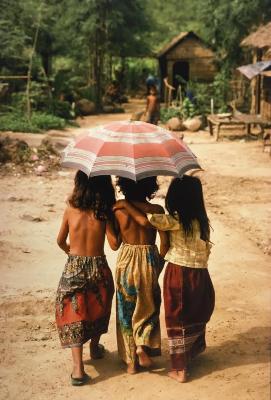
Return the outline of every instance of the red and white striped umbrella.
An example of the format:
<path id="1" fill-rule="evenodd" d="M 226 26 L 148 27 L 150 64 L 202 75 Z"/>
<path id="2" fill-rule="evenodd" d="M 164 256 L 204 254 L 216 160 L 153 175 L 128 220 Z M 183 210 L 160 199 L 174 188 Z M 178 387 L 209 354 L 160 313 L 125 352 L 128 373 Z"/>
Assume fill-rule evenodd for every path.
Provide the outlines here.
<path id="1" fill-rule="evenodd" d="M 190 169 L 199 169 L 200 167 L 195 156 L 188 147 L 173 133 L 163 128 L 147 123 L 139 121 L 119 121 L 110 123 L 90 129 L 85 129 L 82 135 L 77 138 L 74 143 L 69 144 L 63 151 L 62 165 L 66 167 L 71 167 L 84 171 L 88 176 L 109 175 L 115 175 L 129 178 L 136 181 L 146 177 L 162 175 L 180 176 Z"/>

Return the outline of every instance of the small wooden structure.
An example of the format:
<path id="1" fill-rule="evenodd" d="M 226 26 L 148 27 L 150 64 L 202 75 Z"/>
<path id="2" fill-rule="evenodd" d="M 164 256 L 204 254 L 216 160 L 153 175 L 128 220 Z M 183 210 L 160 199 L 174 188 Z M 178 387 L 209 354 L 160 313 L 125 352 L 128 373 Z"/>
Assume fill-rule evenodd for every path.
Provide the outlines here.
<path id="1" fill-rule="evenodd" d="M 178 36 L 174 37 L 170 42 L 159 51 L 157 55 L 159 62 L 161 81 L 168 77 L 168 83 L 177 89 L 179 83 L 176 75 L 181 76 L 185 81 L 194 80 L 201 82 L 211 82 L 213 79 L 216 72 L 216 67 L 214 63 L 215 55 L 213 51 L 207 47 L 205 43 L 193 32 L 181 32 Z"/>
<path id="2" fill-rule="evenodd" d="M 264 119 L 271 120 L 271 78 L 270 71 L 264 71 L 251 81 L 251 88 L 252 94 L 251 99 L 251 114 L 260 114 Z M 241 42 L 241 46 L 249 48 L 252 53 L 252 62 L 255 63 L 259 61 L 266 61 L 271 60 L 271 21 L 267 25 L 261 26 L 254 32 L 249 35 Z"/>
<path id="3" fill-rule="evenodd" d="M 220 130 L 221 126 L 241 126 L 245 128 L 247 135 L 251 135 L 251 126 L 259 125 L 262 134 L 267 134 L 265 128 L 271 127 L 271 122 L 255 115 L 245 114 L 241 113 L 235 116 L 229 115 L 230 116 L 225 115 L 218 116 L 220 115 L 214 114 L 208 115 L 207 119 L 210 133 L 210 135 L 214 136 L 214 125 L 216 128 L 215 137 L 217 142 L 219 138 Z"/>

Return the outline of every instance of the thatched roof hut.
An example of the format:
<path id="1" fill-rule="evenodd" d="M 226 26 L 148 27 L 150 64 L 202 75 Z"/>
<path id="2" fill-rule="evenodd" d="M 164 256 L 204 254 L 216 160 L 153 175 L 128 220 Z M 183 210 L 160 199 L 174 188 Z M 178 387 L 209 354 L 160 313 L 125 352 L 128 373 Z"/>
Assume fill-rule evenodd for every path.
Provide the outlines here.
<path id="1" fill-rule="evenodd" d="M 271 120 L 271 80 L 270 71 L 265 71 L 252 80 L 251 86 L 252 92 L 251 112 L 256 114 L 260 113 L 262 117 Z M 252 51 L 252 62 L 255 63 L 260 61 L 264 61 L 271 60 L 271 21 L 265 25 L 260 26 L 257 30 L 249 35 L 241 41 L 241 46 L 250 48 L 250 51 Z"/>
<path id="2" fill-rule="evenodd" d="M 271 48 L 271 22 L 269 22 L 269 23 L 263 26 L 261 26 L 254 32 L 249 35 L 241 42 L 241 46 L 246 46 L 260 49 Z"/>

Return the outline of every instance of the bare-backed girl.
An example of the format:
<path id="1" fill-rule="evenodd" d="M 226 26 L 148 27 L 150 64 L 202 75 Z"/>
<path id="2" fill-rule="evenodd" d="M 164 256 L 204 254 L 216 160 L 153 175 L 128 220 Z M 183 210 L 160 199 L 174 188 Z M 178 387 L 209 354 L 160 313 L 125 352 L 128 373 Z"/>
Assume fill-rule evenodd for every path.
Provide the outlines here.
<path id="1" fill-rule="evenodd" d="M 117 335 L 118 351 L 121 358 L 127 365 L 127 373 L 133 373 L 137 372 L 137 362 L 143 367 L 151 367 L 150 355 L 159 355 L 161 343 L 159 317 L 161 298 L 160 288 L 158 283 L 158 279 L 163 263 L 162 258 L 167 250 L 167 235 L 164 231 L 160 235 L 161 242 L 160 255 L 155 244 L 156 234 L 156 228 L 144 228 L 135 222 L 125 209 L 117 209 L 125 200 L 117 201 L 115 214 L 119 225 L 123 243 L 118 256 L 116 272 L 117 316 Z M 155 176 L 135 182 L 125 178 L 118 178 L 117 183 L 126 200 L 132 203 L 138 208 L 151 213 L 160 213 L 164 212 L 161 206 L 150 203 L 146 200 L 151 198 L 158 189 Z"/>
<path id="2" fill-rule="evenodd" d="M 108 266 L 104 251 L 105 235 L 113 251 L 118 249 L 119 244 L 117 235 L 114 228 L 114 216 L 112 212 L 112 207 L 115 202 L 115 193 L 109 176 L 105 176 L 89 178 L 85 173 L 78 171 L 75 177 L 75 186 L 64 214 L 62 223 L 57 240 L 58 246 L 68 254 L 68 258 L 58 286 L 56 302 L 56 319 L 61 345 L 72 349 L 73 367 L 71 378 L 71 384 L 77 386 L 83 385 L 89 381 L 90 377 L 85 373 L 82 356 L 84 343 L 90 340 L 90 356 L 95 359 L 103 357 L 104 347 L 98 343 L 102 334 L 107 332 L 110 317 L 112 300 L 114 292 L 114 285 L 111 271 Z M 69 235 L 69 244 L 66 242 Z"/>

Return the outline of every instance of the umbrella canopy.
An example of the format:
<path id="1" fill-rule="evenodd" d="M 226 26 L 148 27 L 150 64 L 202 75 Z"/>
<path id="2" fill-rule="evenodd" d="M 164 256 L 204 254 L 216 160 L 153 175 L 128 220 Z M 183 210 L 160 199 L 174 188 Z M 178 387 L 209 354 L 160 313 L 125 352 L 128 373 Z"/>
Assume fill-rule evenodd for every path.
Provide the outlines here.
<path id="1" fill-rule="evenodd" d="M 64 149 L 62 163 L 63 166 L 75 168 L 84 171 L 88 176 L 109 175 L 116 175 L 135 180 L 139 180 L 151 176 L 165 175 L 178 176 L 182 175 L 187 171 L 191 169 L 201 169 L 196 158 L 189 148 L 173 133 L 162 128 L 148 123 L 136 121 L 119 121 L 96 127 L 91 129 L 85 130 L 83 134 L 78 137 L 75 142 L 70 144 Z"/>
<path id="2" fill-rule="evenodd" d="M 237 68 L 238 72 L 239 71 L 249 79 L 251 80 L 253 78 L 258 75 L 262 72 L 266 70 L 271 69 L 271 61 L 261 61 L 253 64 L 245 65 Z"/>

